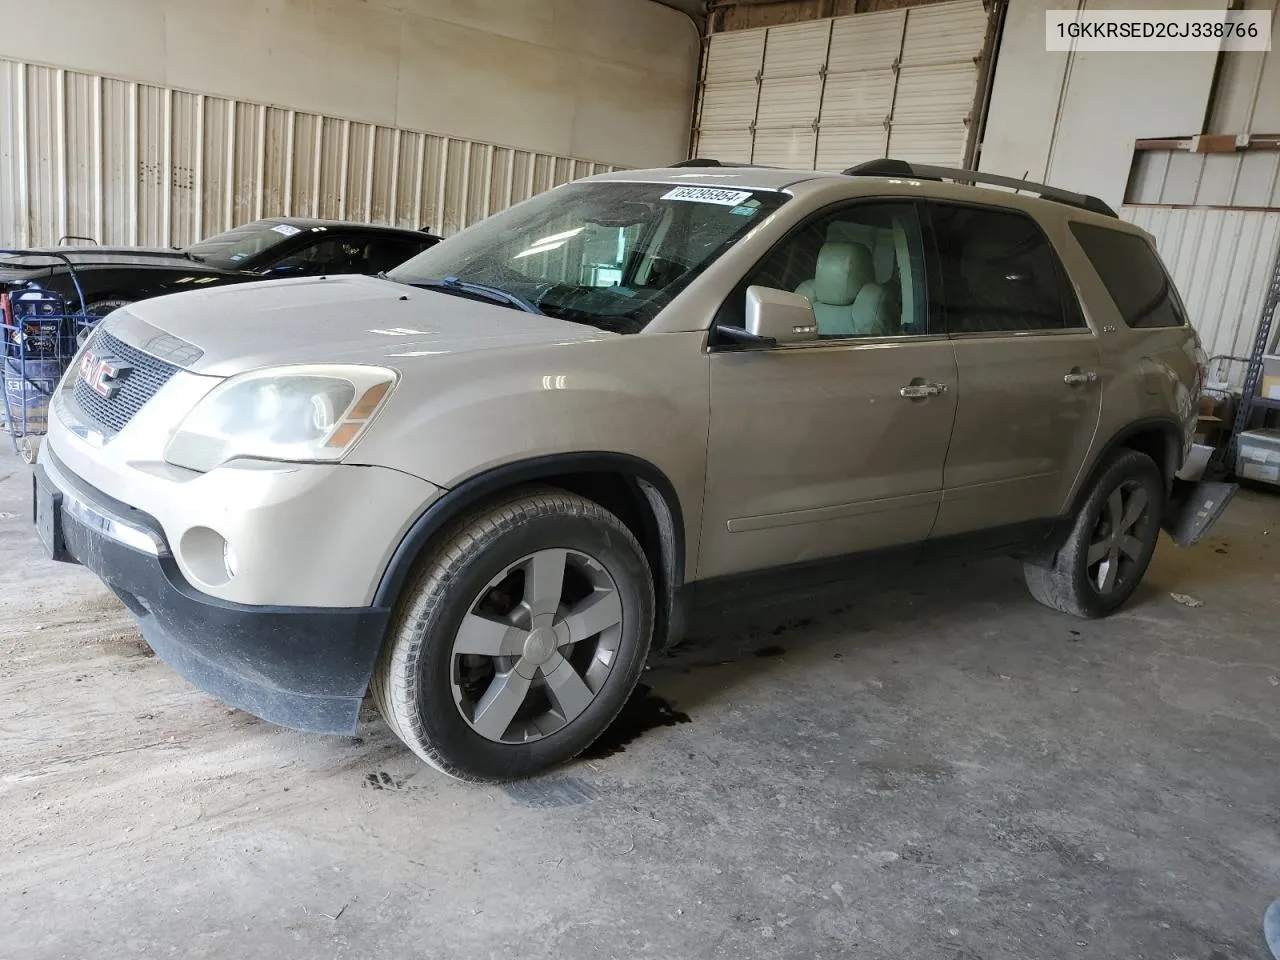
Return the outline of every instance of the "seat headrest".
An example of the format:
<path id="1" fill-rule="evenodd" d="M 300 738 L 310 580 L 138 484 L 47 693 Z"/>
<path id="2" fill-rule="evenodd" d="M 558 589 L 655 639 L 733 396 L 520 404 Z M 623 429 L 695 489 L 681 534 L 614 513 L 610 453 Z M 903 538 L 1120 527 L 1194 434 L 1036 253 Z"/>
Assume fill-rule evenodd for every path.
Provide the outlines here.
<path id="1" fill-rule="evenodd" d="M 874 281 L 874 268 L 872 254 L 864 244 L 851 242 L 827 242 L 821 248 L 818 255 L 814 281 L 814 295 L 817 302 L 841 306 L 852 304 L 863 286 Z"/>

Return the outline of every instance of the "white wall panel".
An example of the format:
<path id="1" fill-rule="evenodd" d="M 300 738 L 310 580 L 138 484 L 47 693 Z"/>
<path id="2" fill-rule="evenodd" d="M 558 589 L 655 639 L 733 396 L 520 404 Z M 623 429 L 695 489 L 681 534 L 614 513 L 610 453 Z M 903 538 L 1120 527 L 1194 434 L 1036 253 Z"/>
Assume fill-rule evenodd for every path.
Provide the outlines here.
<path id="1" fill-rule="evenodd" d="M 0 237 L 18 237 L 26 219 L 25 203 L 27 198 L 23 140 L 26 128 L 26 120 L 23 110 L 27 101 L 23 87 L 26 72 L 15 63 L 0 61 L 0 128 Z"/>
<path id="2" fill-rule="evenodd" d="M 708 86 L 719 84 L 746 81 L 754 82 L 762 70 L 767 30 L 744 30 L 715 34 L 709 38 L 709 52 L 706 65 L 705 81 Z"/>
<path id="3" fill-rule="evenodd" d="M 1258 326 L 1264 298 L 1280 246 L 1280 211 L 1144 206 L 1124 206 L 1120 215 L 1153 234 L 1159 251 L 1185 301 L 1192 320 L 1209 356 L 1248 356 Z M 1221 362 L 1210 367 L 1211 378 L 1228 381 L 1238 389 L 1244 373 L 1244 364 Z"/>
<path id="4" fill-rule="evenodd" d="M 609 165 L 294 110 L 0 59 L 0 248 L 55 244 L 65 235 L 89 237 L 104 243 L 177 246 L 263 216 L 313 216 L 432 228 L 449 233 L 559 182 L 616 168 Z"/>
<path id="5" fill-rule="evenodd" d="M 796 128 L 772 130 L 768 137 L 757 137 L 752 162 L 762 165 L 796 169 L 813 169 L 817 133 L 811 128 Z"/>
<path id="6" fill-rule="evenodd" d="M 860 126 L 825 127 L 818 133 L 817 152 L 815 169 L 833 172 L 839 172 L 857 163 L 888 156 L 887 136 L 888 132 L 882 122 Z"/>
<path id="7" fill-rule="evenodd" d="M 202 188 L 197 192 L 199 220 L 195 231 L 197 235 L 208 235 L 225 230 L 233 225 L 228 208 L 228 192 L 231 187 L 231 151 L 234 146 L 231 137 L 233 118 L 233 102 L 217 98 L 205 98 L 198 170 L 196 181 Z"/>
<path id="8" fill-rule="evenodd" d="M 728 161 L 749 162 L 751 157 L 767 30 L 747 30 L 712 35 L 708 41 L 702 89 L 698 109 L 698 141 L 694 153 Z"/>
<path id="9" fill-rule="evenodd" d="M 715 158 L 727 162 L 747 163 L 752 160 L 753 135 L 749 129 L 729 130 L 717 128 L 704 128 L 699 134 L 699 144 L 697 152 L 699 156 Z"/>
<path id="10" fill-rule="evenodd" d="M 979 0 L 956 0 L 919 7 L 717 34 L 709 39 L 705 80 L 697 126 L 697 156 L 800 167 L 839 170 L 865 160 L 888 155 L 923 162 L 963 165 L 989 17 Z"/>
<path id="11" fill-rule="evenodd" d="M 1271 51 L 1229 52 L 1222 56 L 1214 102 L 1205 132 L 1215 134 L 1257 133 L 1280 132 L 1280 3 L 1275 0 L 1244 0 L 1247 9 L 1272 11 Z"/>
<path id="12" fill-rule="evenodd" d="M 707 85 L 702 104 L 703 129 L 709 132 L 717 130 L 749 130 L 754 123 L 759 96 L 759 85 L 755 80 L 747 81 L 734 81 Z"/>
<path id="13" fill-rule="evenodd" d="M 423 131 L 551 154 L 630 166 L 663 165 L 686 155 L 698 59 L 698 32 L 689 18 L 652 0 L 276 0 L 0 0 L 0 58 L 54 65 L 81 72 L 225 98 L 269 103 L 306 114 L 334 116 L 385 127 Z"/>
<path id="14" fill-rule="evenodd" d="M 758 140 L 767 131 L 797 127 L 806 127 L 811 133 L 818 118 L 822 99 L 822 77 L 815 72 L 812 76 L 766 79 L 761 86 L 756 122 Z"/>
<path id="15" fill-rule="evenodd" d="M 891 70 L 900 59 L 907 12 L 902 10 L 870 13 L 833 20 L 828 69 L 831 74 L 846 74 L 880 70 Z"/>
<path id="16" fill-rule="evenodd" d="M 923 6 L 910 9 L 902 51 L 901 60 L 904 66 L 917 66 L 927 64 L 948 64 L 971 63 L 982 47 L 988 19 L 981 2 L 969 3 L 959 2 Z"/>
<path id="17" fill-rule="evenodd" d="M 1045 11 L 1062 7 L 1060 0 L 1019 0 L 1008 8 L 979 160 L 979 169 L 998 174 L 1021 176 L 1096 195 L 1117 207 L 1123 202 L 1136 138 L 1178 136 L 1198 132 L 1205 118 L 1217 55 L 1211 52 L 1140 53 L 1046 52 L 1044 48 Z M 1160 0 L 1165 9 L 1222 9 L 1226 0 Z M 1134 9 L 1133 0 L 1087 0 L 1081 5 L 1090 10 Z"/>

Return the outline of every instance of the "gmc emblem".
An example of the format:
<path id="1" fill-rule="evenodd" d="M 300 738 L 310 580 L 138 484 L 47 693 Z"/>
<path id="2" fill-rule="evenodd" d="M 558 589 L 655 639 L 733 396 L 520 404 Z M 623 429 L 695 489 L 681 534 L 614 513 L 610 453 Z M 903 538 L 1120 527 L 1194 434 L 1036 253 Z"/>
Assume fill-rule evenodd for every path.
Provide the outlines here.
<path id="1" fill-rule="evenodd" d="M 79 378 L 95 391 L 105 398 L 110 399 L 117 393 L 120 387 L 119 381 L 125 378 L 133 368 L 110 357 L 96 355 L 92 350 L 86 350 L 80 363 Z"/>

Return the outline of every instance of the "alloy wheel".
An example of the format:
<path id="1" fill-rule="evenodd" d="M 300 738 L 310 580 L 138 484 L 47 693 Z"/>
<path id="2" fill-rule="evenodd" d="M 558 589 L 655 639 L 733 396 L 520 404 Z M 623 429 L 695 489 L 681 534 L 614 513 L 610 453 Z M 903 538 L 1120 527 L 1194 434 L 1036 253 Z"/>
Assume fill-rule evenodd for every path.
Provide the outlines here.
<path id="1" fill-rule="evenodd" d="M 1090 584 L 1099 594 L 1109 595 L 1126 586 L 1131 578 L 1142 570 L 1142 562 L 1153 534 L 1154 518 L 1151 509 L 1151 497 L 1142 483 L 1136 480 L 1125 480 L 1113 490 L 1104 504 L 1090 541 L 1086 557 L 1086 568 Z"/>
<path id="2" fill-rule="evenodd" d="M 450 675 L 454 701 L 465 721 L 481 736 L 500 743 L 528 743 L 553 734 L 574 720 L 591 704 L 609 676 L 621 642 L 623 611 L 618 587 L 602 563 L 583 553 L 565 549 L 543 549 L 514 562 L 489 581 L 471 603 L 452 641 Z"/>

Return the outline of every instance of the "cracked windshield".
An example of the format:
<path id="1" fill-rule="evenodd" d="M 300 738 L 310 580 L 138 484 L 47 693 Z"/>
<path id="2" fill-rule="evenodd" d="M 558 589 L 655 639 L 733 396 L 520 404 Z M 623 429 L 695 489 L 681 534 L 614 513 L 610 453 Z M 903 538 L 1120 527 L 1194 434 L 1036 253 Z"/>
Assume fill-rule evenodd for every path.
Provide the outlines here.
<path id="1" fill-rule="evenodd" d="M 617 182 L 594 182 L 565 185 L 487 219 L 389 272 L 391 280 L 504 305 L 625 334 L 641 331 L 659 311 L 739 238 L 788 199 L 784 194 L 764 190 Z"/>

